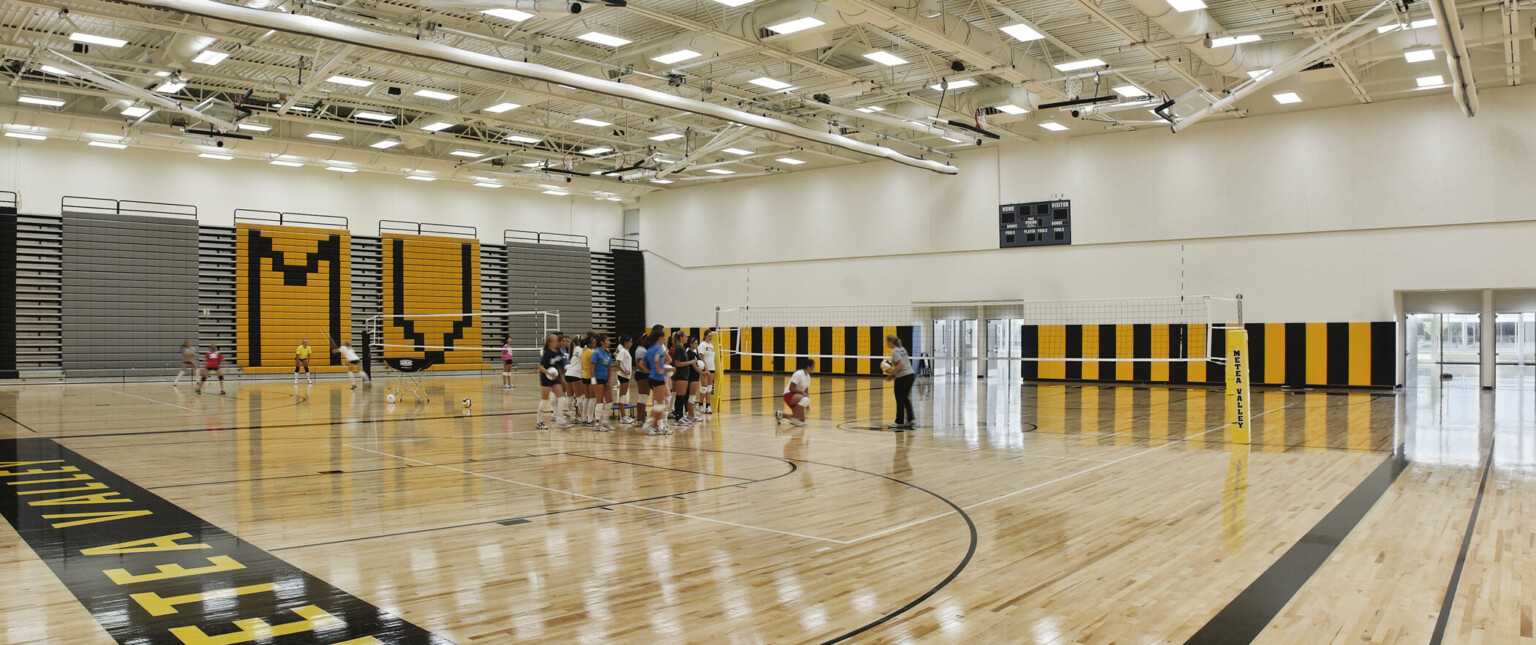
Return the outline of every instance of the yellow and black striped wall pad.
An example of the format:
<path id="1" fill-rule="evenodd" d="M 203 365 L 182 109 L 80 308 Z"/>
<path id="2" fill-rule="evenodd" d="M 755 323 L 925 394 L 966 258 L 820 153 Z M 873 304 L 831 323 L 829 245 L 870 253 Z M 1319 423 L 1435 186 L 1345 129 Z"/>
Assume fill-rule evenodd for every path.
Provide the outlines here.
<path id="1" fill-rule="evenodd" d="M 1393 322 L 1351 322 L 1343 323 L 1247 323 L 1253 383 L 1260 385 L 1351 387 L 1393 387 L 1395 380 L 1396 327 Z M 1205 325 L 1144 325 L 1083 325 L 1023 326 L 1021 347 L 1025 358 L 1155 358 L 1204 355 Z M 1224 382 L 1223 365 L 1205 362 L 1030 361 L 1022 362 L 1024 380 L 1053 381 L 1114 381 L 1168 384 L 1218 384 Z M 1212 355 L 1221 355 L 1225 346 L 1225 331 L 1218 328 L 1211 332 Z"/>
<path id="2" fill-rule="evenodd" d="M 816 362 L 816 373 L 828 375 L 882 375 L 879 364 L 887 354 L 883 339 L 887 334 L 896 334 L 908 348 L 914 344 L 913 326 L 858 326 L 853 327 L 762 327 L 744 328 L 731 332 L 729 347 L 740 347 L 742 352 L 750 354 L 809 354 Z M 795 358 L 775 356 L 739 356 L 731 352 L 720 369 L 741 372 L 789 373 L 794 371 Z M 693 327 L 680 329 L 691 336 L 701 336 L 708 328 Z M 854 355 L 877 357 L 869 359 L 833 358 L 838 355 Z"/>
<path id="3" fill-rule="evenodd" d="M 458 238 L 394 234 L 385 234 L 382 238 L 383 313 L 413 315 L 476 312 L 480 311 L 480 262 L 478 241 Z M 472 316 L 445 316 L 425 318 L 383 318 L 382 329 L 384 345 L 440 346 L 451 349 L 406 349 L 399 347 L 384 347 L 384 358 L 428 358 L 449 368 L 482 365 L 485 357 L 476 349 L 452 349 L 462 347 L 474 348 L 482 345 L 480 319 Z"/>
<path id="4" fill-rule="evenodd" d="M 351 337 L 350 240 L 347 232 L 326 229 L 239 223 L 237 227 L 236 354 L 248 372 L 292 371 L 295 346 L 307 338 L 314 349 L 311 364 L 315 366 L 340 366 L 340 358 L 330 353 L 326 335 L 339 341 Z"/>

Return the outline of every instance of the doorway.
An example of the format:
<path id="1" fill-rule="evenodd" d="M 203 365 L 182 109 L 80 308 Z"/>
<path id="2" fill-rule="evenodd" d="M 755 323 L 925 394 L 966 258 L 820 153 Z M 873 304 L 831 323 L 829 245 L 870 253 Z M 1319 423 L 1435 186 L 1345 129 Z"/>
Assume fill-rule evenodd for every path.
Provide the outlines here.
<path id="1" fill-rule="evenodd" d="M 1411 345 L 1408 380 L 1423 379 L 1470 387 L 1478 387 L 1482 336 L 1481 315 L 1473 313 L 1408 314 L 1408 332 Z"/>
<path id="2" fill-rule="evenodd" d="M 932 373 L 934 377 L 953 376 L 976 376 L 976 361 L 957 359 L 977 358 L 978 332 L 976 320 L 934 320 L 933 357 L 949 360 L 932 360 Z"/>
<path id="3" fill-rule="evenodd" d="M 1499 380 L 1531 380 L 1536 374 L 1536 313 L 1529 312 L 1519 313 L 1497 313 L 1495 319 L 1495 355 L 1496 373 Z"/>
<path id="4" fill-rule="evenodd" d="M 990 359 L 1004 358 L 1009 360 L 985 360 L 985 377 L 990 381 L 1011 384 L 1021 381 L 1021 365 L 1018 359 L 1022 359 L 1022 319 L 993 319 L 987 321 L 986 333 L 987 351 L 986 356 Z"/>

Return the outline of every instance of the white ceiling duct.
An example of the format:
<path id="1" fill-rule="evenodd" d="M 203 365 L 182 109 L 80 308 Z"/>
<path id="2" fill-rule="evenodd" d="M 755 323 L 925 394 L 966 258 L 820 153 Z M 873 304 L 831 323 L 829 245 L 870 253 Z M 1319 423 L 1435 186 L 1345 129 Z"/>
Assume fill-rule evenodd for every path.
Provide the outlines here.
<path id="1" fill-rule="evenodd" d="M 958 174 L 958 169 L 946 163 L 909 156 L 893 150 L 814 130 L 773 118 L 631 85 L 614 82 L 535 64 L 464 50 L 440 43 L 369 31 L 312 17 L 251 9 L 208 0 L 125 0 L 124 4 L 161 9 L 240 24 L 305 35 L 341 43 L 461 65 L 477 69 L 559 84 L 666 108 L 706 115 L 726 121 L 770 131 L 944 174 Z"/>
<path id="2" fill-rule="evenodd" d="M 1225 35 L 1227 30 L 1203 9 L 1185 12 L 1178 12 L 1164 0 L 1129 0 L 1132 7 L 1149 18 L 1175 39 L 1187 40 L 1184 44 L 1190 51 L 1223 74 L 1229 76 L 1239 76 L 1252 67 L 1245 62 L 1243 45 L 1212 48 L 1205 46 L 1205 35 Z"/>

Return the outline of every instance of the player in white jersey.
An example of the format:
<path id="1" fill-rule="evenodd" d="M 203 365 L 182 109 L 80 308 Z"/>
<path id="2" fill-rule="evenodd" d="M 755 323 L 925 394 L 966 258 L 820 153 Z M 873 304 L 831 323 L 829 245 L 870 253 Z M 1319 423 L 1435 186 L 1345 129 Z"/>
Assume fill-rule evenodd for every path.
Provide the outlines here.
<path id="1" fill-rule="evenodd" d="M 353 390 L 357 389 L 356 374 L 361 373 L 365 382 L 371 382 L 371 379 L 366 372 L 362 371 L 361 359 L 353 348 L 351 348 L 349 341 L 343 341 L 341 345 L 331 352 L 340 355 L 345 362 L 345 369 Z"/>
<path id="2" fill-rule="evenodd" d="M 630 382 L 634 373 L 634 360 L 630 350 L 633 345 L 633 339 L 627 335 L 621 338 L 615 356 L 615 366 L 618 395 L 615 399 L 621 407 L 620 424 L 629 425 L 634 422 L 629 398 Z"/>
<path id="3" fill-rule="evenodd" d="M 700 375 L 701 379 L 700 393 L 702 400 L 702 410 L 704 414 L 712 414 L 713 410 L 710 401 L 714 389 L 716 365 L 716 347 L 709 341 L 716 331 L 710 328 L 701 338 L 696 351 L 703 364 Z"/>

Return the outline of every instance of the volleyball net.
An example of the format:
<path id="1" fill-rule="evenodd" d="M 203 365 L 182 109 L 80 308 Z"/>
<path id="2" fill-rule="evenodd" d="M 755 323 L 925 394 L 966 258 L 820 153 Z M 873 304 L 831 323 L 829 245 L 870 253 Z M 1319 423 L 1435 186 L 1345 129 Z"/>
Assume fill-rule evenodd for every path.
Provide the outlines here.
<path id="1" fill-rule="evenodd" d="M 370 316 L 366 321 L 364 331 L 366 362 L 373 358 L 392 359 L 421 359 L 437 364 L 469 366 L 500 362 L 505 343 L 510 343 L 515 359 L 524 355 L 535 357 L 542 351 L 546 335 L 560 332 L 560 315 L 558 311 L 531 311 L 386 314 Z"/>

